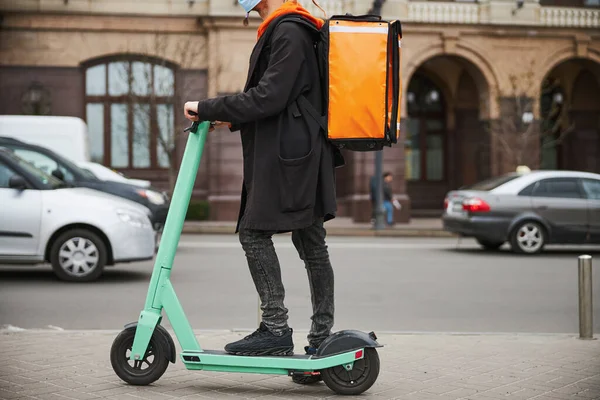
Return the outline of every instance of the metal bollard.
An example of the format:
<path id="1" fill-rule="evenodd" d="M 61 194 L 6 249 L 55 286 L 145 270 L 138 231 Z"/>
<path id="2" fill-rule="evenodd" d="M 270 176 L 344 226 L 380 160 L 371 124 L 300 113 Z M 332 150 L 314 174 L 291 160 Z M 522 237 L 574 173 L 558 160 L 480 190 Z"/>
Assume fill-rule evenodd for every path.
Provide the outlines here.
<path id="1" fill-rule="evenodd" d="M 579 292 L 579 325 L 580 339 L 593 339 L 593 313 L 592 290 L 592 257 L 588 255 L 581 255 L 578 260 Z"/>

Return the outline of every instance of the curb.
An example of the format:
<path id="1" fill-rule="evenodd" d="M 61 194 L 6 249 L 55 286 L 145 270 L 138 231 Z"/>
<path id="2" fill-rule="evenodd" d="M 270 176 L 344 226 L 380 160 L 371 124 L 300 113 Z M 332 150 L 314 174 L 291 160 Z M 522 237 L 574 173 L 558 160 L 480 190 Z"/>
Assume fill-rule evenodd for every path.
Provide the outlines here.
<path id="1" fill-rule="evenodd" d="M 355 228 L 331 227 L 327 229 L 327 236 L 358 237 L 421 237 L 425 238 L 429 237 L 444 238 L 456 237 L 454 234 L 440 229 L 390 229 L 378 231 L 364 228 Z M 235 234 L 235 226 L 204 226 L 184 225 L 182 232 L 183 234 L 212 235 L 230 235 Z"/>

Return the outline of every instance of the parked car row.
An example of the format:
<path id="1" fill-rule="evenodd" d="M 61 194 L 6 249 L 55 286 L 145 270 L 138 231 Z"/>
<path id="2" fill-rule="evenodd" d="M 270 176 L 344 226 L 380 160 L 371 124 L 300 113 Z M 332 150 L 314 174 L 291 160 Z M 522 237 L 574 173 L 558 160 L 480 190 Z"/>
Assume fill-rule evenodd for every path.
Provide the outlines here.
<path id="1" fill-rule="evenodd" d="M 164 193 L 152 188 L 145 188 L 121 181 L 105 180 L 100 179 L 92 172 L 80 167 L 70 160 L 47 148 L 7 137 L 0 137 L 0 146 L 10 150 L 16 155 L 32 164 L 43 171 L 67 183 L 80 187 L 86 187 L 134 201 L 149 208 L 151 212 L 151 220 L 155 230 L 160 231 L 165 222 L 169 204 L 169 199 Z"/>
<path id="2" fill-rule="evenodd" d="M 568 171 L 535 171 L 526 173 L 513 173 L 494 178 L 448 193 L 445 200 L 443 220 L 445 230 L 464 236 L 475 238 L 485 249 L 494 250 L 509 242 L 514 252 L 528 254 L 540 253 L 546 244 L 600 244 L 600 175 L 591 173 Z"/>
<path id="3" fill-rule="evenodd" d="M 129 179 L 115 171 L 87 160 L 87 150 L 85 124 L 77 118 L 65 117 L 44 117 L 0 116 L 0 263 L 19 264 L 35 264 L 49 262 L 58 278 L 71 281 L 93 281 L 102 274 L 103 268 L 117 263 L 151 259 L 155 253 L 169 207 L 169 196 L 152 187 L 149 181 Z"/>
<path id="4" fill-rule="evenodd" d="M 33 264 L 50 262 L 55 273 L 61 279 L 71 281 L 89 281 L 97 279 L 105 266 L 118 263 L 152 259 L 155 248 L 155 234 L 150 221 L 151 214 L 149 209 L 135 202 L 83 187 L 76 187 L 46 173 L 4 148 L 0 148 L 0 245 L 0 262 L 5 263 Z"/>

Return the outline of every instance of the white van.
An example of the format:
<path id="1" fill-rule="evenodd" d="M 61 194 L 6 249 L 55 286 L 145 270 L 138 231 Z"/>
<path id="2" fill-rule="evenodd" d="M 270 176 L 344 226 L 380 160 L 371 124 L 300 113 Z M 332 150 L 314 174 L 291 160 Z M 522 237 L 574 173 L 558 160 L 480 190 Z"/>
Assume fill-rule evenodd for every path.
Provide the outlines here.
<path id="1" fill-rule="evenodd" d="M 9 137 L 33 144 L 48 148 L 68 159 L 77 163 L 90 161 L 89 146 L 87 132 L 87 124 L 81 119 L 76 117 L 54 116 L 31 116 L 9 115 L 0 115 L 0 136 Z"/>

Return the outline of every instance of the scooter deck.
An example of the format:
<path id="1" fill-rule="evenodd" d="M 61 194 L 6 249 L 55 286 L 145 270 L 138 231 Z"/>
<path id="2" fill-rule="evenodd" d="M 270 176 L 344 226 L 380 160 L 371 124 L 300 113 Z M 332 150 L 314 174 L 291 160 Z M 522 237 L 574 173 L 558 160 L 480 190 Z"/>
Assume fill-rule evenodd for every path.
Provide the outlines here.
<path id="1" fill-rule="evenodd" d="M 341 365 L 348 369 L 352 369 L 354 361 L 364 358 L 364 348 L 329 356 L 319 357 L 308 355 L 276 356 L 244 356 L 232 355 L 223 351 L 215 350 L 193 351 L 182 351 L 181 358 L 187 369 L 214 371 L 239 372 L 269 374 L 277 374 L 288 375 L 295 371 L 311 372 Z"/>
<path id="2" fill-rule="evenodd" d="M 290 359 L 288 358 L 303 359 L 314 359 L 319 358 L 313 355 L 298 354 L 282 356 L 243 356 L 231 354 L 225 351 L 221 350 L 203 350 L 202 352 L 192 351 L 185 351 L 181 354 L 186 356 L 193 357 L 192 354 L 199 356 L 203 354 L 224 356 L 241 357 L 253 357 L 272 358 L 276 359 L 283 358 Z"/>

